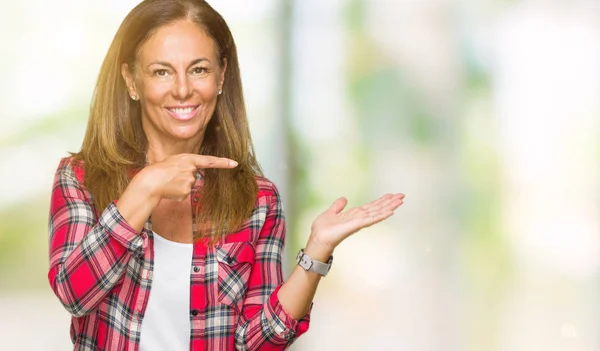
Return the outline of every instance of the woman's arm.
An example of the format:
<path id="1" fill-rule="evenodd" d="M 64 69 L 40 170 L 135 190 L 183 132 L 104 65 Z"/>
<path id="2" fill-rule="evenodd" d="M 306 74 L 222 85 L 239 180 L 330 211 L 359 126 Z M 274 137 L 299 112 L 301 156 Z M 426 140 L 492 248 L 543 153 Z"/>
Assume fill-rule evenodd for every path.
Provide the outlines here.
<path id="1" fill-rule="evenodd" d="M 62 160 L 57 170 L 52 191 L 49 224 L 49 236 L 50 266 L 48 278 L 53 291 L 71 314 L 78 317 L 89 313 L 112 289 L 122 276 L 132 255 L 142 256 L 147 245 L 147 237 L 141 232 L 144 225 L 154 209 L 163 197 L 181 200 L 187 198 L 195 181 L 197 168 L 234 168 L 237 164 L 229 159 L 190 154 L 179 154 L 145 168 L 134 177 L 120 198 L 112 203 L 96 218 L 94 207 L 77 178 L 70 158 Z"/>
<path id="2" fill-rule="evenodd" d="M 273 194 L 270 198 L 268 211 L 256 245 L 256 261 L 251 275 L 240 321 L 236 333 L 235 340 L 236 350 L 285 350 L 298 337 L 308 329 L 310 308 L 321 276 L 297 266 L 284 284 L 282 274 L 282 260 L 285 236 L 285 222 L 279 195 L 273 185 Z M 400 205 L 403 194 L 385 196 L 359 208 L 341 212 L 346 204 L 345 198 L 338 200 L 313 223 L 311 236 L 305 250 L 306 254 L 319 261 L 326 262 L 336 245 L 356 231 L 383 220 L 391 215 L 394 209 Z"/>
<path id="3" fill-rule="evenodd" d="M 344 198 L 337 199 L 331 207 L 317 218 L 312 226 L 310 236 L 304 252 L 313 259 L 322 262 L 327 262 L 336 247 L 346 238 L 364 228 L 382 221 L 393 215 L 393 211 L 403 203 L 404 194 L 387 194 L 365 205 L 342 212 L 348 201 Z M 321 278 L 320 274 L 310 271 L 306 271 L 297 265 L 291 275 L 278 292 L 278 296 L 283 308 L 287 311 L 296 319 L 300 319 L 308 312 Z"/>
<path id="4" fill-rule="evenodd" d="M 136 218 L 148 218 L 151 210 L 147 204 L 152 201 L 138 192 L 137 196 L 122 197 L 119 201 L 120 210 L 114 201 L 97 218 L 93 207 L 86 195 L 85 191 L 75 175 L 74 167 L 68 159 L 63 159 L 56 172 L 51 199 L 49 227 L 49 242 L 50 266 L 48 277 L 52 289 L 69 313 L 77 317 L 83 316 L 93 310 L 121 278 L 132 255 L 142 255 L 147 243 L 147 238 L 139 234 L 144 222 Z M 128 214 L 123 215 L 121 208 Z M 135 223 L 135 227 L 129 223 Z"/>

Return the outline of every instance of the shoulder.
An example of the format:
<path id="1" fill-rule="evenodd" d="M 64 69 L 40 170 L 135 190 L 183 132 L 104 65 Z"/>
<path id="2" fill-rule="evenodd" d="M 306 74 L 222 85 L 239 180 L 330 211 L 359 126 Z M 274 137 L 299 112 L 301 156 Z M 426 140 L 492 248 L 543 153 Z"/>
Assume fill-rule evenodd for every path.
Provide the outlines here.
<path id="1" fill-rule="evenodd" d="M 256 176 L 256 179 L 258 187 L 258 194 L 255 209 L 260 209 L 259 212 L 266 216 L 263 220 L 267 217 L 272 218 L 278 218 L 282 220 L 284 219 L 283 206 L 282 200 L 280 196 L 279 191 L 275 183 L 262 176 Z"/>
<path id="2" fill-rule="evenodd" d="M 76 156 L 72 155 L 61 159 L 58 165 L 56 175 L 57 173 L 57 177 L 68 177 L 77 181 L 80 183 L 83 183 L 84 175 L 84 168 L 83 161 Z"/>
<path id="3" fill-rule="evenodd" d="M 256 176 L 256 180 L 258 187 L 258 194 L 257 196 L 259 199 L 263 197 L 270 197 L 279 198 L 279 192 L 277 187 L 273 182 L 266 178 L 262 176 Z"/>

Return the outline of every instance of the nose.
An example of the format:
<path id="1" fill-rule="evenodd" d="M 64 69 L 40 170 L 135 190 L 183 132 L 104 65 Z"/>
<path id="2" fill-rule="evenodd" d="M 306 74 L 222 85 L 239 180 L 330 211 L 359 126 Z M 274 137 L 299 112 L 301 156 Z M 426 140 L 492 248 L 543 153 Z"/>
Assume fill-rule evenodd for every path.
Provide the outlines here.
<path id="1" fill-rule="evenodd" d="M 179 100 L 185 100 L 191 95 L 192 91 L 191 83 L 186 73 L 182 73 L 177 75 L 177 77 L 173 87 L 173 93 L 172 91 L 173 96 Z"/>

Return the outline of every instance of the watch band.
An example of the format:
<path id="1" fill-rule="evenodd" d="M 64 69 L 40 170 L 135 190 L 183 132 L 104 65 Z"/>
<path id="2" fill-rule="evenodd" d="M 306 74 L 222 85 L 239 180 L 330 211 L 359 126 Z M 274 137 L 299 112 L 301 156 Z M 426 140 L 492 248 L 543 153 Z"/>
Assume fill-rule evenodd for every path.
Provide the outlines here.
<path id="1" fill-rule="evenodd" d="M 302 248 L 297 255 L 297 264 L 305 270 L 308 271 L 310 270 L 323 276 L 326 276 L 332 266 L 333 256 L 331 256 L 326 263 L 315 260 L 306 254 Z"/>

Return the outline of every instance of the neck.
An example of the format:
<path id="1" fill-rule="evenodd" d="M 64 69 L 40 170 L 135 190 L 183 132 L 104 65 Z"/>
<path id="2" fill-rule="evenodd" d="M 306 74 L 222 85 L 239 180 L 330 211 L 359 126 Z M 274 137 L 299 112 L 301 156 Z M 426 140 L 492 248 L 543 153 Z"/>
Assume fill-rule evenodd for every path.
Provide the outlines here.
<path id="1" fill-rule="evenodd" d="M 148 148 L 146 157 L 149 164 L 160 162 L 170 156 L 186 153 L 193 154 L 198 153 L 203 140 L 201 135 L 199 139 L 180 141 L 176 141 L 174 142 L 161 140 L 161 141 L 148 139 Z"/>

